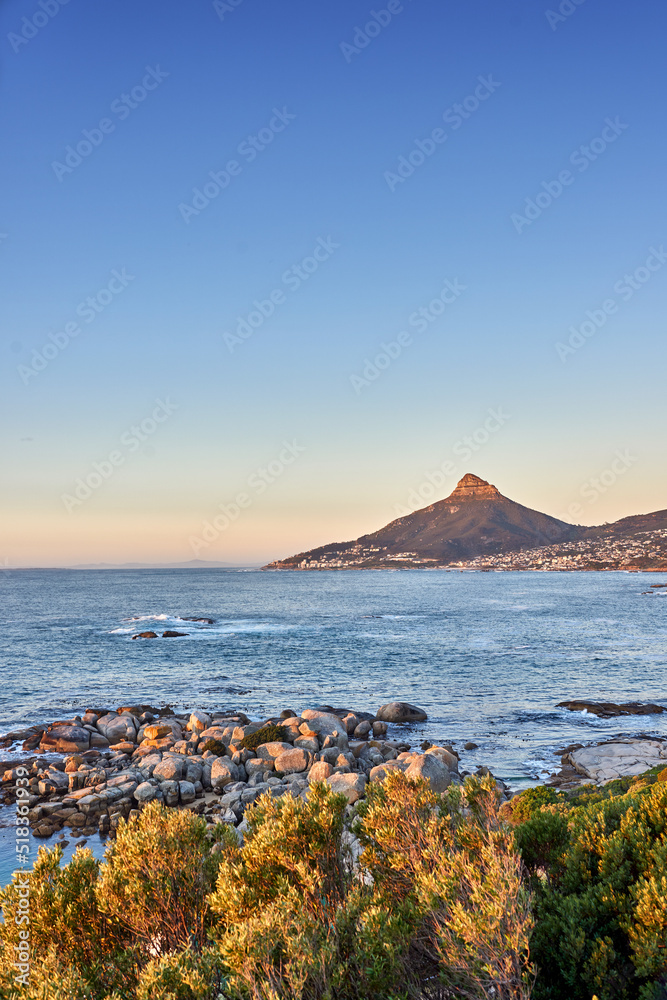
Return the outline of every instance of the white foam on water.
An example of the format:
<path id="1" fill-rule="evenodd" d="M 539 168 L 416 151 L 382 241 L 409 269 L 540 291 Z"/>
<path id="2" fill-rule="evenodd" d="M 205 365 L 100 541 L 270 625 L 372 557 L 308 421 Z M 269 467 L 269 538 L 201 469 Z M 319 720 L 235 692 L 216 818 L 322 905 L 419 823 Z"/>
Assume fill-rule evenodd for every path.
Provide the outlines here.
<path id="1" fill-rule="evenodd" d="M 125 621 L 133 621 L 174 620 L 182 620 L 176 618 L 173 616 L 165 614 L 161 614 L 159 615 L 149 615 L 133 616 L 122 620 Z"/>
<path id="2" fill-rule="evenodd" d="M 269 633 L 284 633 L 293 630 L 296 626 L 280 623 L 261 621 L 250 619 L 241 619 L 234 621 L 222 621 L 210 626 L 207 622 L 187 620 L 174 615 L 160 614 L 137 616 L 121 620 L 125 622 L 162 622 L 170 624 L 178 624 L 188 630 L 187 635 L 179 638 L 188 638 L 200 640 L 211 640 L 217 636 L 228 637 L 236 634 Z M 136 634 L 137 626 L 131 627 L 121 626 L 108 630 L 107 634 L 130 635 Z"/>

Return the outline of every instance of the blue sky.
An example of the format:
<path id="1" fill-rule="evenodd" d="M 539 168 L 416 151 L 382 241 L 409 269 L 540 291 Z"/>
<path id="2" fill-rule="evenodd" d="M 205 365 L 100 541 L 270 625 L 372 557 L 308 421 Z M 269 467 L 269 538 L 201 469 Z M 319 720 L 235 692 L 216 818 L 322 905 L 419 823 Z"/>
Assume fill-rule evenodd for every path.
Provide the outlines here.
<path id="1" fill-rule="evenodd" d="M 0 563 L 18 566 L 201 558 L 253 563 L 372 530 L 389 520 L 430 477 L 440 484 L 431 500 L 450 493 L 458 476 L 472 470 L 527 506 L 588 524 L 667 506 L 664 454 L 665 264 L 663 41 L 667 15 L 657 0 L 632 10 L 617 0 L 545 5 L 526 2 L 366 3 L 177 2 L 104 3 L 10 0 L 0 7 L 3 157 L 1 171 L 3 506 Z M 254 330 L 246 340 L 236 334 L 257 303 Z M 456 472 L 441 482 L 436 471 L 454 455 Z M 497 429 L 483 430 L 491 409 L 505 414 Z M 460 291 L 441 300 L 446 280 Z M 233 515 L 238 493 L 249 497 Z"/>

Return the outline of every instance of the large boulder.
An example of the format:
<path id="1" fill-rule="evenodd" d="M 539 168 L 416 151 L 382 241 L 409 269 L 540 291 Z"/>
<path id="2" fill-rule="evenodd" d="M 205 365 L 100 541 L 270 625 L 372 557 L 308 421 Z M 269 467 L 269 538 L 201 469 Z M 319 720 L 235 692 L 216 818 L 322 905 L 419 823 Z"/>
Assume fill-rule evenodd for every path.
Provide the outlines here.
<path id="1" fill-rule="evenodd" d="M 186 780 L 191 782 L 194 784 L 197 782 L 201 782 L 203 773 L 203 765 L 198 761 L 186 758 L 186 772 L 184 776 Z"/>
<path id="2" fill-rule="evenodd" d="M 222 788 L 231 783 L 239 780 L 240 774 L 239 769 L 230 758 L 224 757 L 217 757 L 212 764 L 210 781 L 214 791 Z"/>
<path id="3" fill-rule="evenodd" d="M 391 702 L 380 707 L 376 715 L 377 720 L 392 723 L 405 723 L 427 721 L 427 713 L 421 709 L 408 703 L 402 702 Z"/>
<path id="4" fill-rule="evenodd" d="M 451 752 L 445 748 L 436 746 L 433 746 L 426 750 L 424 754 L 435 756 L 443 762 L 449 771 L 458 772 L 458 758 Z"/>
<path id="5" fill-rule="evenodd" d="M 162 782 L 160 787 L 163 795 L 164 801 L 167 806 L 177 806 L 179 803 L 179 782 L 175 780 L 169 780 Z"/>
<path id="6" fill-rule="evenodd" d="M 171 756 L 165 756 L 159 763 L 154 766 L 152 773 L 152 777 L 160 781 L 179 781 L 183 778 L 187 765 L 187 758 L 180 755 L 175 755 Z"/>
<path id="7" fill-rule="evenodd" d="M 220 725 L 216 724 L 200 732 L 200 741 L 204 742 L 209 739 L 229 745 L 235 725 Z"/>
<path id="8" fill-rule="evenodd" d="M 332 774 L 326 779 L 331 788 L 334 793 L 343 793 L 347 798 L 349 804 L 353 804 L 364 795 L 367 779 L 365 774 L 352 772 L 350 773 L 336 773 Z"/>
<path id="9" fill-rule="evenodd" d="M 67 724 L 57 724 L 50 727 L 41 737 L 40 745 L 43 750 L 51 750 L 66 753 L 74 753 L 87 750 L 90 745 L 90 731 L 77 725 Z"/>
<path id="10" fill-rule="evenodd" d="M 300 773 L 307 770 L 312 760 L 312 754 L 305 750 L 300 748 L 296 748 L 285 751 L 275 758 L 274 766 L 277 773 L 281 775 Z"/>
<path id="11" fill-rule="evenodd" d="M 148 781 L 146 781 L 139 784 L 133 792 L 133 796 L 138 803 L 144 804 L 157 798 L 161 797 L 160 792 L 157 786 Z"/>
<path id="12" fill-rule="evenodd" d="M 373 726 L 368 720 L 364 720 L 355 727 L 353 731 L 353 735 L 355 739 L 367 739 L 372 730 Z"/>
<path id="13" fill-rule="evenodd" d="M 273 770 L 273 761 L 270 761 L 259 758 L 251 758 L 246 760 L 244 765 L 249 779 L 257 774 L 263 775 L 267 771 Z"/>
<path id="14" fill-rule="evenodd" d="M 274 741 L 262 744 L 254 751 L 256 758 L 275 761 L 281 754 L 294 750 L 292 745 L 286 742 L 278 741 Z"/>
<path id="15" fill-rule="evenodd" d="M 68 790 L 70 784 L 68 775 L 55 770 L 49 772 L 43 779 L 39 780 L 38 786 L 40 795 L 47 795 L 54 791 L 64 792 Z"/>
<path id="16" fill-rule="evenodd" d="M 294 746 L 313 753 L 318 752 L 320 748 L 318 740 L 316 736 L 309 737 L 301 736 L 294 740 Z"/>
<path id="17" fill-rule="evenodd" d="M 310 783 L 327 780 L 333 772 L 333 767 L 327 762 L 321 760 L 315 762 L 308 773 L 308 780 Z"/>
<path id="18" fill-rule="evenodd" d="M 192 731 L 203 732 L 211 726 L 211 717 L 202 711 L 195 711 L 191 713 L 189 721 L 186 728 Z"/>
<path id="19" fill-rule="evenodd" d="M 650 768 L 667 764 L 667 742 L 652 740 L 628 738 L 590 747 L 582 748 L 568 754 L 566 758 L 579 774 L 601 785 L 617 778 L 634 776 L 642 773 Z"/>
<path id="20" fill-rule="evenodd" d="M 409 765 L 407 762 L 398 760 L 388 760 L 382 764 L 376 765 L 371 769 L 369 777 L 372 782 L 379 782 L 384 780 L 388 775 L 394 771 L 398 771 L 405 772 Z"/>
<path id="21" fill-rule="evenodd" d="M 436 755 L 419 755 L 410 763 L 405 772 L 407 777 L 427 779 L 433 791 L 437 793 L 444 792 L 451 783 L 451 776 L 448 768 Z"/>
<path id="22" fill-rule="evenodd" d="M 280 725 L 289 737 L 291 739 L 297 739 L 300 735 L 300 725 L 302 720 L 295 716 L 280 721 Z"/>
<path id="23" fill-rule="evenodd" d="M 127 714 L 119 715 L 115 713 L 108 713 L 97 720 L 96 727 L 101 734 L 107 739 L 112 746 L 117 743 L 122 742 L 135 742 L 137 731 L 136 721 L 133 715 Z"/>
<path id="24" fill-rule="evenodd" d="M 143 728 L 143 730 L 139 732 L 145 739 L 152 740 L 158 740 L 168 736 L 172 735 L 172 729 L 170 725 L 164 724 L 149 724 Z"/>
<path id="25" fill-rule="evenodd" d="M 649 703 L 639 703 L 635 702 L 625 703 L 607 703 L 582 700 L 560 702 L 556 707 L 563 707 L 574 712 L 584 712 L 604 718 L 632 715 L 660 714 L 667 711 L 666 706 Z"/>
<path id="26" fill-rule="evenodd" d="M 339 736 L 341 733 L 347 735 L 346 726 L 340 718 L 332 714 L 316 710 L 309 710 L 307 709 L 302 712 L 302 719 L 307 721 L 311 731 L 323 736 Z"/>
<path id="27" fill-rule="evenodd" d="M 194 802 L 196 797 L 196 790 L 194 784 L 186 780 L 179 781 L 180 800 L 183 805 Z"/>

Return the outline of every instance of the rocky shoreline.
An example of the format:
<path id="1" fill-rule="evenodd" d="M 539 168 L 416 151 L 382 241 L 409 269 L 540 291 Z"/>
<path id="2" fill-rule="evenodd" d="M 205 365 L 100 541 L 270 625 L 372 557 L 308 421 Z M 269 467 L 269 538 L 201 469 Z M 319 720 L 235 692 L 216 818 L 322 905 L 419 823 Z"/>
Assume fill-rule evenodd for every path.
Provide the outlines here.
<path id="1" fill-rule="evenodd" d="M 395 768 L 411 776 L 426 778 L 436 793 L 461 782 L 469 772 L 460 768 L 460 757 L 452 746 L 422 742 L 418 751 L 411 746 L 409 723 L 426 721 L 426 712 L 405 702 L 393 702 L 380 707 L 375 714 L 325 706 L 296 713 L 290 710 L 255 723 L 239 711 L 175 713 L 170 707 L 126 706 L 113 710 L 89 710 L 80 716 L 11 733 L 0 739 L 0 745 L 7 750 L 22 741 L 20 762 L 4 768 L 0 797 L 5 806 L 17 802 L 17 778 L 28 779 L 19 792 L 34 837 L 47 838 L 62 830 L 61 839 L 113 836 L 120 820 L 136 816 L 151 800 L 204 815 L 210 826 L 225 822 L 244 834 L 244 810 L 263 793 L 306 797 L 311 782 L 324 781 L 347 797 L 349 808 L 364 797 L 369 782 L 381 781 Z M 634 776 L 655 767 L 667 767 L 667 740 L 618 737 L 588 747 L 576 744 L 561 750 L 561 770 L 548 779 L 548 784 L 566 792 L 584 783 L 604 784 L 619 777 Z M 513 797 L 509 787 L 495 779 L 505 801 Z M 475 774 L 491 774 L 486 767 L 477 767 Z"/>
<path id="2" fill-rule="evenodd" d="M 312 781 L 326 781 L 335 792 L 343 792 L 350 806 L 364 796 L 367 783 L 381 781 L 393 769 L 428 779 L 434 791 L 442 792 L 452 783 L 461 783 L 467 772 L 459 770 L 459 757 L 451 746 L 435 746 L 426 740 L 416 752 L 400 729 L 397 738 L 388 738 L 388 728 L 426 720 L 425 712 L 407 703 L 393 701 L 373 714 L 325 706 L 296 713 L 290 710 L 259 722 L 251 722 L 244 713 L 194 711 L 185 715 L 144 705 L 122 707 L 115 711 L 91 710 L 75 718 L 8 734 L 0 742 L 6 749 L 22 739 L 22 749 L 39 753 L 5 769 L 2 780 L 2 800 L 6 805 L 16 801 L 17 778 L 28 776 L 28 818 L 33 835 L 44 839 L 65 828 L 72 838 L 113 835 L 121 819 L 137 816 L 144 805 L 154 800 L 203 815 L 211 826 L 222 821 L 244 832 L 244 810 L 262 794 L 305 796 Z M 508 788 L 498 780 L 504 798 L 511 797 Z M 484 767 L 476 773 L 491 773 Z"/>

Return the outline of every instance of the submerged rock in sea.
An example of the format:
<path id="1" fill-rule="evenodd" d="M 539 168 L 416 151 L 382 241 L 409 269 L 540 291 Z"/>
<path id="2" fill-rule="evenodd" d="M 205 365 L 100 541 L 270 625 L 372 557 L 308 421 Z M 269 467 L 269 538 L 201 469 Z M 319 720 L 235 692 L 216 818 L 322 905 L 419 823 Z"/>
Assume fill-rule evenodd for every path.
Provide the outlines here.
<path id="1" fill-rule="evenodd" d="M 413 705 L 403 702 L 393 702 L 381 706 L 376 715 L 377 720 L 390 723 L 397 723 L 418 722 L 427 720 L 427 713 L 423 710 Z"/>
<path id="2" fill-rule="evenodd" d="M 157 633 L 150 631 L 144 631 L 146 632 L 139 633 L 132 636 L 132 639 L 149 639 L 158 638 Z"/>
<path id="3" fill-rule="evenodd" d="M 660 705 L 649 703 L 644 704 L 635 702 L 618 704 L 579 700 L 559 702 L 556 707 L 563 707 L 574 712 L 587 712 L 602 718 L 608 718 L 620 716 L 658 714 L 666 712 L 667 708 Z"/>
<path id="4" fill-rule="evenodd" d="M 173 630 L 167 630 L 162 633 L 162 637 L 184 637 L 190 635 L 187 633 L 180 632 Z"/>

